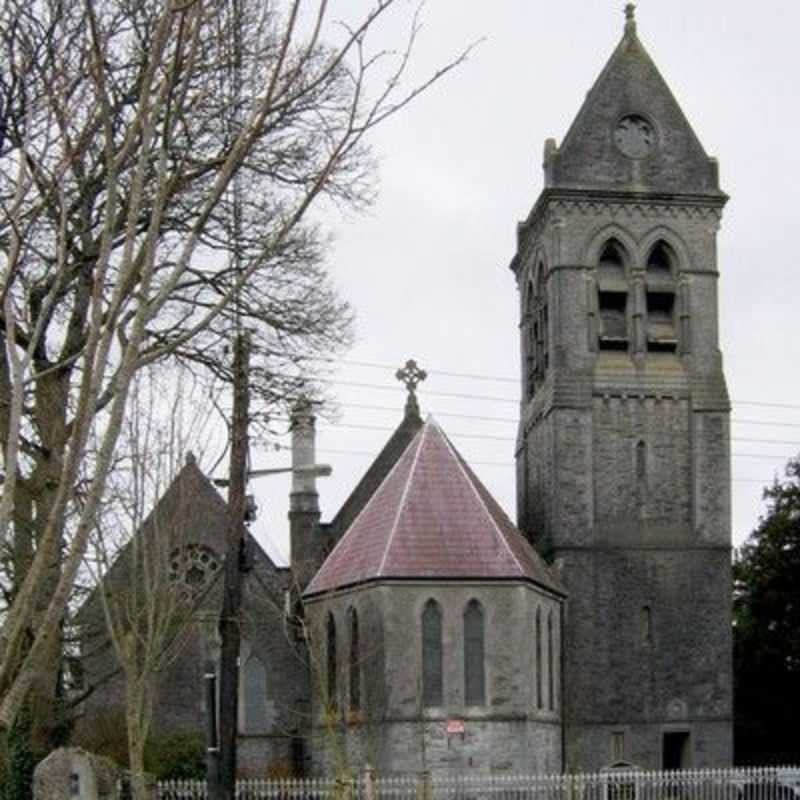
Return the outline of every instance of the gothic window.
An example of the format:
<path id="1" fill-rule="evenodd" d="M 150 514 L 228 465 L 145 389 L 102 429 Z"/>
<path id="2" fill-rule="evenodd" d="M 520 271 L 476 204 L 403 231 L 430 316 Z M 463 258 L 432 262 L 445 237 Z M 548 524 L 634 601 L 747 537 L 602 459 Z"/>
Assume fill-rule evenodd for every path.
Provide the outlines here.
<path id="1" fill-rule="evenodd" d="M 675 258 L 672 250 L 669 245 L 663 241 L 659 241 L 651 250 L 647 262 L 647 272 L 648 276 L 670 278 L 672 277 L 675 263 Z"/>
<path id="2" fill-rule="evenodd" d="M 626 280 L 625 271 L 625 264 L 626 260 L 625 251 L 621 244 L 615 239 L 611 239 L 605 245 L 601 253 L 598 264 L 601 281 L 618 281 L 623 282 Z"/>
<path id="3" fill-rule="evenodd" d="M 480 603 L 473 599 L 468 604 L 464 613 L 464 665 L 465 687 L 465 705 L 470 706 L 480 706 L 485 705 L 485 661 L 484 636 L 485 630 L 483 609 Z"/>
<path id="4" fill-rule="evenodd" d="M 603 246 L 598 263 L 598 307 L 599 323 L 598 336 L 600 350 L 627 350 L 629 337 L 628 308 L 629 287 L 627 281 L 625 266 L 627 260 L 624 248 L 616 239 L 611 239 Z"/>
<path id="5" fill-rule="evenodd" d="M 350 706 L 350 710 L 359 710 L 361 707 L 361 669 L 359 635 L 358 615 L 355 609 L 351 608 L 348 615 L 349 621 L 349 641 L 350 645 L 349 662 L 349 672 Z"/>
<path id="6" fill-rule="evenodd" d="M 327 620 L 327 698 L 329 707 L 333 709 L 337 708 L 337 678 L 336 625 L 333 615 L 329 612 Z"/>
<path id="7" fill-rule="evenodd" d="M 636 449 L 636 475 L 637 483 L 641 484 L 645 483 L 647 475 L 647 460 L 646 445 L 644 441 L 641 440 L 637 442 Z"/>
<path id="8" fill-rule="evenodd" d="M 242 718 L 241 729 L 243 733 L 248 734 L 263 733 L 267 727 L 267 672 L 264 664 L 255 654 L 251 654 L 244 664 L 242 679 Z"/>
<path id="9" fill-rule="evenodd" d="M 624 760 L 625 756 L 625 735 L 624 731 L 613 731 L 611 735 L 611 758 L 612 762 L 618 762 Z"/>
<path id="10" fill-rule="evenodd" d="M 537 267 L 537 277 L 535 285 L 531 283 L 528 289 L 527 326 L 528 396 L 532 397 L 543 381 L 546 372 L 549 366 L 549 317 L 544 264 L 540 262 Z"/>
<path id="11" fill-rule="evenodd" d="M 650 606 L 645 605 L 642 609 L 641 616 L 641 637 L 643 645 L 648 645 L 652 644 L 652 612 Z"/>
<path id="12" fill-rule="evenodd" d="M 179 591 L 186 599 L 191 600 L 196 598 L 203 593 L 220 567 L 220 560 L 212 549 L 203 545 L 195 544 L 189 544 L 171 551 L 169 565 L 169 577 L 176 585 Z"/>
<path id="13" fill-rule="evenodd" d="M 442 653 L 442 619 L 440 607 L 432 598 L 425 605 L 422 616 L 422 679 L 423 707 L 434 707 L 443 705 L 443 676 Z"/>
<path id="14" fill-rule="evenodd" d="M 547 640 L 548 666 L 547 670 L 548 676 L 548 698 L 550 710 L 555 710 L 555 646 L 553 620 L 553 615 L 552 610 L 548 613 L 547 630 Z"/>
<path id="15" fill-rule="evenodd" d="M 542 636 L 541 609 L 537 607 L 535 621 L 535 662 L 536 700 L 536 706 L 539 710 L 543 708 L 543 692 L 542 669 Z"/>
<path id="16" fill-rule="evenodd" d="M 648 352 L 674 352 L 677 348 L 677 327 L 675 321 L 675 286 L 674 281 L 676 260 L 672 247 L 660 240 L 652 248 L 647 260 L 646 277 L 647 345 Z"/>

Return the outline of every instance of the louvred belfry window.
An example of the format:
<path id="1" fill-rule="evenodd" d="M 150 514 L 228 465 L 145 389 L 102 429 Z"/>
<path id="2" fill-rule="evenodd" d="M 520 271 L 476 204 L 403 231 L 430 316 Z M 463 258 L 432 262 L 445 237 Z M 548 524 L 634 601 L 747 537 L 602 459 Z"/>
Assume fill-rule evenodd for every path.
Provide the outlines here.
<path id="1" fill-rule="evenodd" d="M 677 348 L 677 328 L 675 320 L 675 270 L 676 258 L 670 246 L 662 241 L 658 241 L 648 255 L 646 272 L 647 338 L 647 350 L 657 352 L 674 352 Z"/>
<path id="2" fill-rule="evenodd" d="M 629 290 L 625 268 L 626 259 L 623 247 L 616 239 L 611 239 L 603 246 L 598 263 L 598 312 L 599 316 L 598 345 L 601 350 L 627 350 L 629 339 L 628 304 Z"/>
<path id="3" fill-rule="evenodd" d="M 527 348 L 528 370 L 528 392 L 529 398 L 533 396 L 543 381 L 549 366 L 549 319 L 547 289 L 544 264 L 540 263 L 537 268 L 537 277 L 535 285 L 529 283 L 527 305 L 527 314 L 528 336 Z"/>

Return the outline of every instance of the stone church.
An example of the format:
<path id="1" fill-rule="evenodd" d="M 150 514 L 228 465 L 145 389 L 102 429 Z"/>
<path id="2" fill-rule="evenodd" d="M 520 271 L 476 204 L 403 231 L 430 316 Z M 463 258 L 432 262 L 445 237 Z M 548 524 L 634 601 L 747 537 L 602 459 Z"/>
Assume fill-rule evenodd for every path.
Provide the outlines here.
<path id="1" fill-rule="evenodd" d="M 294 478 L 290 500 L 291 566 L 278 569 L 257 546 L 245 593 L 247 654 L 242 660 L 240 712 L 243 765 L 253 774 L 267 774 L 279 764 L 314 774 L 371 764 L 383 772 L 424 770 L 546 772 L 595 770 L 619 761 L 649 768 L 724 766 L 732 761 L 731 582 L 729 405 L 718 342 L 716 236 L 726 195 L 719 189 L 717 163 L 703 148 L 637 35 L 633 6 L 628 5 L 623 38 L 599 76 L 560 146 L 548 139 L 544 148 L 544 189 L 517 231 L 518 250 L 511 263 L 519 294 L 522 361 L 520 418 L 517 442 L 517 526 L 510 521 L 434 419 L 421 417 L 415 390 L 423 375 L 412 361 L 400 374 L 410 392 L 400 424 L 332 521 L 322 523 L 314 477 L 314 418 L 308 405 L 297 407 L 292 422 Z M 193 556 L 184 546 L 175 557 L 176 573 L 187 558 L 202 565 L 192 573 L 204 591 L 197 603 L 215 609 L 225 514 L 221 497 L 195 464 L 187 464 L 160 507 L 167 518 L 198 533 Z M 199 630 L 175 675 L 164 675 L 158 728 L 202 731 L 205 716 L 202 669 L 212 646 Z M 94 694 L 93 704 L 109 707 L 114 679 Z"/>

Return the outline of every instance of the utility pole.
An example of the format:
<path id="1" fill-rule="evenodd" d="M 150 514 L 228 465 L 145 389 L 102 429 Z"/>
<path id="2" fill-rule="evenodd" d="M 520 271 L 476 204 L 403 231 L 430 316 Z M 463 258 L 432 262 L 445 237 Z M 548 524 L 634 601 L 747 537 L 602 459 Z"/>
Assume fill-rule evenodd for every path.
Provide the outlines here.
<path id="1" fill-rule="evenodd" d="M 219 729 L 219 750 L 218 787 L 209 786 L 209 800 L 235 800 L 237 719 L 239 684 L 239 663 L 241 632 L 242 569 L 244 558 L 245 542 L 243 537 L 246 505 L 249 401 L 249 335 L 239 332 L 235 338 L 233 366 L 233 412 L 232 416 L 228 503 L 229 508 L 223 581 L 223 595 L 222 610 L 219 622 L 220 646 Z"/>

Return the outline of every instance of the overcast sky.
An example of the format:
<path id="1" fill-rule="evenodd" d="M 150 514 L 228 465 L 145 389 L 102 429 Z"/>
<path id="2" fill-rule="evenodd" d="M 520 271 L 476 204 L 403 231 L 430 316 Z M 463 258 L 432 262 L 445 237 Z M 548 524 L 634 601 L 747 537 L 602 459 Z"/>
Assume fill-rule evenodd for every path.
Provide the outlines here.
<path id="1" fill-rule="evenodd" d="M 338 371 L 334 393 L 340 403 L 340 425 L 319 424 L 319 460 L 333 464 L 335 476 L 319 481 L 324 520 L 331 518 L 401 418 L 404 396 L 392 373 L 413 356 L 431 375 L 419 391 L 423 413 L 432 413 L 511 517 L 516 519 L 513 457 L 519 394 L 518 310 L 515 282 L 507 266 L 514 252 L 516 223 L 525 217 L 542 188 L 541 157 L 545 138 L 561 139 L 623 32 L 622 2 L 606 0 L 495 0 L 428 0 L 414 68 L 420 78 L 474 40 L 484 39 L 468 62 L 381 130 L 373 141 L 380 160 L 380 197 L 367 216 L 332 220 L 338 238 L 330 257 L 330 273 L 358 314 L 357 342 Z M 719 159 L 722 188 L 731 196 L 719 236 L 721 331 L 726 373 L 733 404 L 733 537 L 736 545 L 752 530 L 762 510 L 761 490 L 800 449 L 800 354 L 796 318 L 800 281 L 796 235 L 800 238 L 800 148 L 797 144 L 800 4 L 783 0 L 760 5 L 738 0 L 642 0 L 637 11 L 639 35 L 678 100 L 707 152 Z M 270 478 L 252 484 L 263 510 L 252 530 L 279 561 L 288 556 L 288 479 Z M 253 452 L 256 467 L 288 464 L 287 452 Z M 381 32 L 387 46 L 395 46 L 403 30 L 391 23 Z M 365 0 L 334 0 L 341 14 L 366 6 Z"/>

